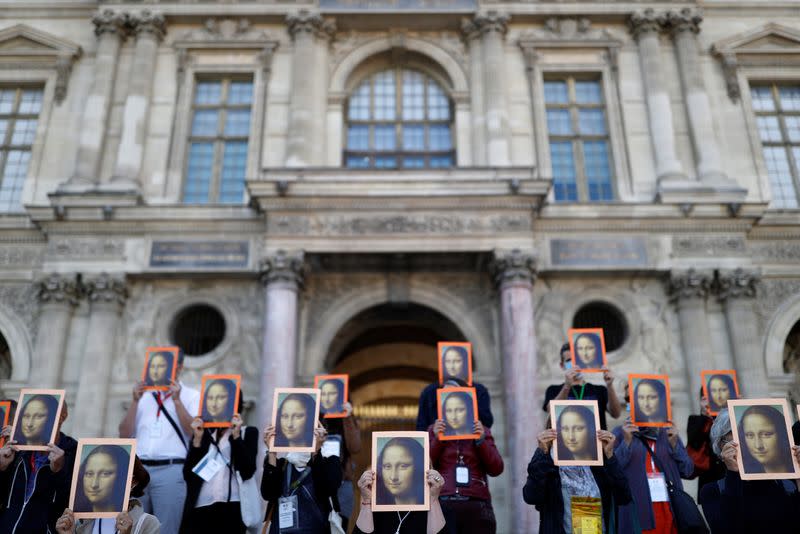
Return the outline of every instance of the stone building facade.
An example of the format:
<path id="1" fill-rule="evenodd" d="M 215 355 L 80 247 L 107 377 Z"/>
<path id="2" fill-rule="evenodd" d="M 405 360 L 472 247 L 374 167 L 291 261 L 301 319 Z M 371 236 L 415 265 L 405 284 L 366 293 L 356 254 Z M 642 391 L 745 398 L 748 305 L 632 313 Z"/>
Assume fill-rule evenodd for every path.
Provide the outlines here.
<path id="1" fill-rule="evenodd" d="M 365 428 L 408 428 L 420 388 L 435 378 L 434 342 L 444 339 L 472 342 L 477 380 L 489 387 L 506 473 L 492 484 L 501 532 L 533 532 L 536 517 L 521 501 L 520 489 L 544 414 L 540 409 L 544 387 L 559 380 L 557 353 L 570 326 L 604 326 L 620 392 L 627 372 L 669 373 L 677 422 L 698 409 L 699 372 L 706 368 L 738 369 L 744 395 L 798 398 L 800 307 L 800 16 L 792 2 L 721 1 L 687 2 L 408 1 L 2 0 L 0 16 L 0 361 L 2 393 L 13 398 L 23 386 L 65 387 L 72 407 L 68 431 L 77 436 L 114 436 L 149 344 L 180 343 L 188 347 L 185 382 L 198 385 L 202 373 L 241 372 L 250 424 L 261 425 L 270 417 L 273 387 L 310 384 L 318 372 L 349 372 L 353 398 Z"/>

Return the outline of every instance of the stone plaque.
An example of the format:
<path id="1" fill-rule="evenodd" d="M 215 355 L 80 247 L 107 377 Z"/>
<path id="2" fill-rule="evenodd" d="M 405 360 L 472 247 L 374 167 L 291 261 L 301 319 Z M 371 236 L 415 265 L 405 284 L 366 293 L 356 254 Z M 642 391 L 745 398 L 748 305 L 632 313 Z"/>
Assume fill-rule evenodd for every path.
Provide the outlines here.
<path id="1" fill-rule="evenodd" d="M 646 242 L 644 238 L 630 237 L 632 238 L 596 239 L 554 239 L 550 241 L 551 255 L 551 262 L 553 266 L 627 267 L 646 267 L 648 263 Z"/>
<path id="2" fill-rule="evenodd" d="M 365 11 L 394 11 L 417 12 L 469 12 L 477 10 L 477 0 L 319 0 L 320 11 L 352 12 Z"/>
<path id="3" fill-rule="evenodd" d="M 150 267 L 161 268 L 185 268 L 196 269 L 201 268 L 228 269 L 247 268 L 249 264 L 249 241 L 153 241 L 150 257 Z"/>

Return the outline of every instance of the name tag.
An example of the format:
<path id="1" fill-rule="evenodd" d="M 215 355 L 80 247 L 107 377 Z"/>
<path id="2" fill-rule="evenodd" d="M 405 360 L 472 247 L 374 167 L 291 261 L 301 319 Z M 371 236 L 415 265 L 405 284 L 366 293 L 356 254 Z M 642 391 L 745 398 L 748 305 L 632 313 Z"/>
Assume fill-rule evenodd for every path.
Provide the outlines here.
<path id="1" fill-rule="evenodd" d="M 456 480 L 457 484 L 464 485 L 469 485 L 469 469 L 465 466 L 457 466 L 456 469 Z"/>
<path id="2" fill-rule="evenodd" d="M 210 481 L 220 470 L 226 464 L 219 458 L 216 450 L 212 449 L 195 465 L 192 471 L 206 482 Z"/>
<path id="3" fill-rule="evenodd" d="M 652 502 L 668 502 L 669 500 L 668 491 L 663 473 L 652 474 L 652 473 L 648 475 L 648 482 L 651 499 Z"/>
<path id="4" fill-rule="evenodd" d="M 279 527 L 281 530 L 294 528 L 299 525 L 298 504 L 297 495 L 292 495 L 292 496 L 280 498 L 278 504 Z"/>
<path id="5" fill-rule="evenodd" d="M 327 458 L 333 456 L 337 457 L 341 457 L 341 436 L 337 435 L 328 435 L 322 445 L 321 450 L 322 458 Z"/>

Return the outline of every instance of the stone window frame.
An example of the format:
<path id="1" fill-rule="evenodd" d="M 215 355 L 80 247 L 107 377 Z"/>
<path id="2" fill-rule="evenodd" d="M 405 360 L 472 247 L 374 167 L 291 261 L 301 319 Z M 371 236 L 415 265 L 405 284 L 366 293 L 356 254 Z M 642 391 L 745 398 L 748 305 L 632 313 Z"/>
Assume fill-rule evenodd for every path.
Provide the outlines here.
<path id="1" fill-rule="evenodd" d="M 191 30 L 173 43 L 177 58 L 177 77 L 176 100 L 166 178 L 163 193 L 166 202 L 182 205 L 191 124 L 196 81 L 203 78 L 249 76 L 253 82 L 253 102 L 251 108 L 251 122 L 248 140 L 248 152 L 245 179 L 259 176 L 263 149 L 267 94 L 274 53 L 278 46 L 278 41 L 262 31 L 251 28 L 248 20 L 208 19 L 203 28 Z M 247 189 L 240 205 L 248 205 Z M 232 62 L 226 62 L 225 58 L 233 58 Z M 250 62 L 243 60 L 250 55 Z M 213 202 L 204 206 L 215 206 Z"/>
<path id="2" fill-rule="evenodd" d="M 18 40 L 31 42 L 35 46 L 11 46 L 0 48 L 0 85 L 6 87 L 41 87 L 43 92 L 35 138 L 31 147 L 31 155 L 20 202 L 20 207 L 34 200 L 36 187 L 44 152 L 44 147 L 52 114 L 56 105 L 60 105 L 66 98 L 72 67 L 82 54 L 82 48 L 77 44 L 48 33 L 23 24 L 19 24 L 0 31 L 0 45 Z M 24 214 L 24 207 L 17 211 L 3 211 L 8 214 Z"/>

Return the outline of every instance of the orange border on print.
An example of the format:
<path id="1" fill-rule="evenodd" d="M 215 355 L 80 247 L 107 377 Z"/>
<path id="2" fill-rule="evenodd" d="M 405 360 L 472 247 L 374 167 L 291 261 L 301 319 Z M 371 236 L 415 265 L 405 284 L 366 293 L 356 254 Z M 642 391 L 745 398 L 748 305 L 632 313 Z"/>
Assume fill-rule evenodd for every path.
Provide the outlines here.
<path id="1" fill-rule="evenodd" d="M 143 371 L 141 381 L 144 382 L 146 381 L 148 367 L 152 353 L 159 352 L 169 352 L 173 354 L 173 363 L 171 371 L 170 380 L 174 381 L 176 378 L 178 363 L 179 347 L 175 346 L 169 346 L 157 347 L 147 347 L 146 352 L 146 357 Z M 168 391 L 170 386 L 144 386 L 143 389 L 147 391 Z"/>
<path id="2" fill-rule="evenodd" d="M 349 402 L 348 398 L 349 392 L 349 375 L 345 374 L 330 374 L 326 375 L 316 375 L 314 379 L 314 387 L 318 389 L 319 382 L 324 380 L 333 379 L 339 380 L 343 383 L 344 389 L 343 400 L 343 404 Z M 348 416 L 346 411 L 341 412 L 328 414 L 328 413 L 323 414 L 323 418 L 327 419 L 336 418 L 344 418 Z"/>
<path id="3" fill-rule="evenodd" d="M 11 401 L 0 401 L 0 408 L 5 408 L 4 415 L 1 428 L 8 426 L 8 422 L 10 417 L 11 405 Z M 0 447 L 4 446 L 6 438 L 0 436 Z"/>
<path id="4" fill-rule="evenodd" d="M 634 425 L 642 427 L 668 427 L 672 426 L 672 413 L 670 388 L 668 375 L 646 374 L 628 374 L 629 395 L 631 399 L 631 421 Z M 662 423 L 658 422 L 637 422 L 635 419 L 635 401 L 633 400 L 634 390 L 633 379 L 654 379 L 664 382 L 666 392 L 667 421 Z"/>
<path id="5" fill-rule="evenodd" d="M 443 356 L 442 348 L 448 347 L 461 347 L 466 349 L 467 353 L 467 361 L 468 365 L 467 376 L 467 382 L 469 386 L 473 386 L 472 346 L 470 342 L 437 342 L 437 358 L 438 362 L 439 384 L 444 385 Z"/>
<path id="6" fill-rule="evenodd" d="M 19 417 L 24 406 L 23 400 L 26 395 L 50 395 L 59 397 L 59 401 L 50 438 L 47 443 L 54 443 L 58 432 L 58 423 L 65 398 L 65 390 L 61 389 L 21 389 L 20 395 L 14 419 L 10 441 L 14 441 Z M 40 446 L 30 445 L 14 445 L 13 448 L 19 451 L 48 451 L 47 445 Z"/>
<path id="7" fill-rule="evenodd" d="M 794 479 L 800 478 L 800 465 L 792 451 L 791 447 L 795 445 L 791 428 L 792 425 L 788 401 L 784 398 L 777 399 L 763 398 L 758 398 L 754 399 L 744 399 L 728 400 L 728 410 L 733 440 L 738 444 L 737 463 L 741 480 L 771 480 Z M 753 473 L 749 474 L 745 472 L 743 463 L 742 450 L 744 444 L 739 443 L 738 426 L 736 419 L 735 406 L 752 406 L 754 405 L 764 405 L 772 407 L 781 406 L 790 448 L 789 452 L 794 470 L 793 472 L 779 473 Z"/>
<path id="8" fill-rule="evenodd" d="M 601 356 L 603 367 L 607 367 L 607 357 L 605 345 L 603 329 L 601 328 L 570 328 L 567 333 L 570 347 L 570 352 L 572 365 L 572 369 L 578 370 L 580 372 L 604 372 L 604 369 L 600 368 L 583 368 L 577 365 L 574 343 L 575 334 L 579 335 L 584 333 L 597 335 L 599 338 L 601 346 Z"/>
<path id="9" fill-rule="evenodd" d="M 557 423 L 556 406 L 583 406 L 590 407 L 594 415 L 596 430 L 601 430 L 599 414 L 599 407 L 596 400 L 552 400 L 549 404 L 549 408 L 551 420 L 551 427 L 557 431 Z M 597 451 L 597 460 L 584 461 L 578 460 L 559 460 L 557 443 L 553 443 L 553 460 L 555 465 L 562 466 L 602 466 L 604 461 L 602 442 L 595 436 Z M 556 442 L 560 439 L 557 435 Z"/>
<path id="10" fill-rule="evenodd" d="M 707 376 L 710 375 L 723 374 L 732 376 L 735 391 L 737 399 L 741 398 L 738 383 L 737 375 L 735 370 L 702 370 L 701 373 L 702 388 L 704 397 L 710 401 L 710 396 L 708 390 L 708 381 Z M 711 411 L 709 405 L 709 414 L 716 417 L 720 411 Z"/>
<path id="11" fill-rule="evenodd" d="M 316 400 L 316 407 L 314 417 L 314 428 L 316 428 L 316 423 L 319 419 L 320 403 L 320 390 L 313 388 L 277 388 L 274 390 L 272 415 L 271 421 L 277 430 L 278 424 L 277 418 L 279 405 L 279 395 L 295 393 L 306 394 L 314 396 Z M 270 452 L 305 452 L 314 453 L 316 449 L 316 433 L 312 433 L 312 441 L 311 446 L 307 447 L 275 446 L 275 435 L 271 438 L 268 446 Z"/>
<path id="12" fill-rule="evenodd" d="M 75 519 L 104 518 L 114 518 L 122 511 L 126 511 L 131 492 L 133 470 L 136 454 L 136 439 L 87 438 L 89 439 L 79 439 L 75 458 L 69 502 L 69 508 L 74 511 L 77 486 L 83 451 L 85 446 L 115 445 L 124 446 L 130 446 L 130 459 L 127 474 L 128 474 L 124 498 L 122 502 L 123 510 L 108 512 L 74 512 Z"/>
<path id="13" fill-rule="evenodd" d="M 442 406 L 442 396 L 452 393 L 459 392 L 469 393 L 472 399 L 473 407 L 473 413 L 474 417 L 473 422 L 478 420 L 477 396 L 475 387 L 446 387 L 446 388 L 437 388 L 437 409 L 438 419 L 443 419 Z M 443 433 L 439 433 L 437 438 L 441 441 L 468 439 L 474 439 L 476 440 L 480 438 L 480 434 L 475 433 L 452 435 L 444 435 Z"/>
<path id="14" fill-rule="evenodd" d="M 372 433 L 372 450 L 371 467 L 376 476 L 371 489 L 372 509 L 374 512 L 397 511 L 430 511 L 430 488 L 427 482 L 427 472 L 430 468 L 430 445 L 428 432 L 408 431 L 377 431 Z M 377 493 L 378 471 L 377 460 L 379 455 L 378 446 L 378 442 L 379 438 L 384 438 L 391 439 L 401 437 L 406 437 L 414 439 L 422 439 L 424 451 L 424 473 L 423 504 L 417 505 L 384 505 L 377 504 Z"/>
<path id="15" fill-rule="evenodd" d="M 241 386 L 241 375 L 225 374 L 203 375 L 201 379 L 201 384 L 199 410 L 198 417 L 202 417 L 206 390 L 206 381 L 221 379 L 233 380 L 236 385 L 236 392 L 233 406 L 234 408 L 233 414 L 237 414 L 237 409 L 239 401 Z M 203 422 L 203 428 L 227 428 L 232 426 L 231 421 L 223 422 Z"/>

